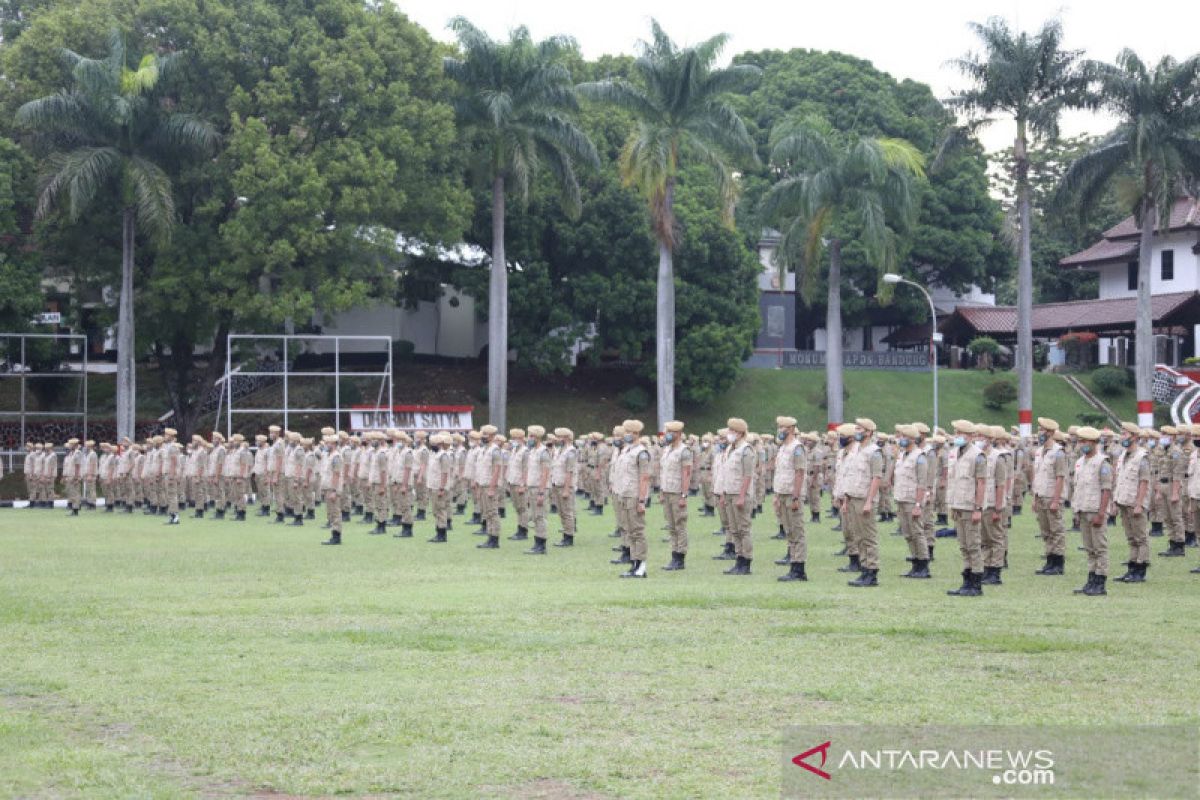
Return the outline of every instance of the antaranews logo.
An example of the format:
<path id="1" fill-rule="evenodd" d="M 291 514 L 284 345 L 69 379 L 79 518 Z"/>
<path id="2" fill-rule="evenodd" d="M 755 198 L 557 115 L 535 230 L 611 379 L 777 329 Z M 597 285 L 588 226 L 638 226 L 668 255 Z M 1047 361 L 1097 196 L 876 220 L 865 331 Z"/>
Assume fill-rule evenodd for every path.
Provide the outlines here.
<path id="1" fill-rule="evenodd" d="M 831 774 L 806 762 L 807 758 L 820 752 L 820 767 L 824 767 L 827 760 L 828 751 L 831 745 L 831 739 L 827 741 L 793 757 L 792 763 L 808 771 L 817 776 L 826 780 L 831 780 Z"/>

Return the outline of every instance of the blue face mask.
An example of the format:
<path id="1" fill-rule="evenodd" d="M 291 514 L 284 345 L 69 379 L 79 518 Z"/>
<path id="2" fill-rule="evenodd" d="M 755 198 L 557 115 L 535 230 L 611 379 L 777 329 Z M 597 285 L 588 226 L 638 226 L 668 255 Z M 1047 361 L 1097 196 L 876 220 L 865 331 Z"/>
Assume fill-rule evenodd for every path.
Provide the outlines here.
<path id="1" fill-rule="evenodd" d="M 965 446 L 966 442 L 965 436 L 955 436 L 954 442 L 957 447 L 961 447 Z"/>
<path id="2" fill-rule="evenodd" d="M 664 442 L 667 444 L 673 443 L 675 438 L 673 433 L 666 433 L 664 436 Z"/>
<path id="3" fill-rule="evenodd" d="M 1128 438 L 1125 438 L 1120 441 L 1122 447 L 1128 448 L 1132 445 L 1132 440 Z"/>
<path id="4" fill-rule="evenodd" d="M 845 447 L 850 441 L 849 437 L 844 437 L 839 437 L 839 446 Z"/>
<path id="5" fill-rule="evenodd" d="M 1092 451 L 1093 447 L 1091 444 L 1085 444 L 1080 444 L 1080 449 L 1084 454 L 1088 454 Z"/>
<path id="6" fill-rule="evenodd" d="M 623 441 L 627 444 L 633 442 L 634 437 L 630 434 L 624 434 Z"/>
<path id="7" fill-rule="evenodd" d="M 862 441 L 864 438 L 865 434 L 862 432 L 856 432 L 854 435 L 854 439 L 857 441 Z"/>
<path id="8" fill-rule="evenodd" d="M 777 441 L 781 442 L 785 441 L 787 437 L 787 433 L 782 431 L 777 432 Z"/>
<path id="9" fill-rule="evenodd" d="M 905 437 L 900 437 L 897 442 L 899 446 L 903 448 L 907 447 L 910 443 L 909 439 Z"/>
<path id="10" fill-rule="evenodd" d="M 716 446 L 718 450 L 724 450 L 726 446 L 724 442 L 717 442 Z"/>
<path id="11" fill-rule="evenodd" d="M 1039 443 L 1045 443 L 1047 439 L 1047 435 L 1044 433 L 1039 433 L 1038 438 Z"/>
<path id="12" fill-rule="evenodd" d="M 536 447 L 536 442 L 534 439 L 530 439 L 526 441 L 526 446 L 531 449 Z"/>

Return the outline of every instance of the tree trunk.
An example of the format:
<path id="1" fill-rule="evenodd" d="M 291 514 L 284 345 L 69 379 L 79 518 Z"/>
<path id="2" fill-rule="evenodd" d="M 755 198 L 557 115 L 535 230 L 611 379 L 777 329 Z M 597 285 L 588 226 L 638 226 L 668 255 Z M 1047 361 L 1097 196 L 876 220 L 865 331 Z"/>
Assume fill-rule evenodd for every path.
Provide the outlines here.
<path id="1" fill-rule="evenodd" d="M 1033 378 L 1032 305 L 1031 201 L 1028 177 L 1029 164 L 1027 155 L 1024 122 L 1018 122 L 1018 138 L 1015 143 L 1018 212 L 1020 229 L 1018 272 L 1017 343 L 1015 363 L 1018 374 L 1018 420 L 1021 436 L 1029 436 L 1032 431 Z"/>
<path id="2" fill-rule="evenodd" d="M 135 231 L 135 211 L 131 206 L 123 210 L 121 290 L 119 300 L 117 343 L 116 419 L 118 436 L 136 439 L 135 420 L 136 397 L 134 306 L 133 286 Z"/>
<path id="3" fill-rule="evenodd" d="M 841 240 L 834 238 L 829 243 L 830 267 L 828 277 L 827 312 L 826 323 L 826 359 L 827 419 L 830 426 L 843 423 L 843 382 L 842 321 L 840 302 L 841 248 Z"/>
<path id="4" fill-rule="evenodd" d="M 1141 228 L 1140 232 L 1136 326 L 1135 325 L 1136 388 L 1138 424 L 1145 428 L 1153 427 L 1153 401 L 1152 388 L 1154 372 L 1154 357 L 1151 296 L 1152 252 L 1151 243 L 1156 223 L 1156 207 L 1151 199 L 1145 197 L 1142 202 Z"/>
<path id="5" fill-rule="evenodd" d="M 665 430 L 665 422 L 675 419 L 675 293 L 673 271 L 673 255 L 671 247 L 661 234 L 658 241 L 659 261 L 657 277 L 656 319 L 657 411 L 658 431 Z M 664 202 L 665 226 L 673 226 L 673 208 L 674 180 L 667 179 Z"/>
<path id="6" fill-rule="evenodd" d="M 507 354 L 508 308 L 506 260 L 504 242 L 505 210 L 505 198 L 504 177 L 496 176 L 493 182 L 492 217 L 493 247 L 489 289 L 489 337 L 488 380 L 489 422 L 506 435 L 507 367 Z"/>

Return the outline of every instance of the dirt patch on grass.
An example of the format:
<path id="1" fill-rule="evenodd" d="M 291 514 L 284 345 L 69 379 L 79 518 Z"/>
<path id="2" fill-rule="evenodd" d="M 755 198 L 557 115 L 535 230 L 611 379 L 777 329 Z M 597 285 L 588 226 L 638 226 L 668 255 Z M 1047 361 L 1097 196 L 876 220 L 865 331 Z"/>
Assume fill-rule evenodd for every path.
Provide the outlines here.
<path id="1" fill-rule="evenodd" d="M 521 800 L 611 800 L 611 796 L 580 789 L 566 781 L 554 779 L 538 779 L 527 783 L 509 787 L 483 787 L 483 793 L 488 796 L 497 796 Z"/>

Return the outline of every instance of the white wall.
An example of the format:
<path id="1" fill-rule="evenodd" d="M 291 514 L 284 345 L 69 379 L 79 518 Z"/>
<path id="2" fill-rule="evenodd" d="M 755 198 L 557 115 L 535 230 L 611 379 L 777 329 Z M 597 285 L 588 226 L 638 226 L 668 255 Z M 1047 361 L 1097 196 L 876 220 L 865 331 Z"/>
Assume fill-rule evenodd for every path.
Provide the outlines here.
<path id="1" fill-rule="evenodd" d="M 445 286 L 443 294 L 436 302 L 421 302 L 412 310 L 381 303 L 351 309 L 330 320 L 323 328 L 324 335 L 357 335 L 386 336 L 393 340 L 401 339 L 413 342 L 416 354 L 466 358 L 476 357 L 487 342 L 486 323 L 476 318 L 474 299 Z M 373 343 L 342 342 L 342 352 L 368 351 L 379 348 Z M 333 349 L 330 344 L 325 350 Z"/>
<path id="2" fill-rule="evenodd" d="M 1152 242 L 1151 294 L 1166 294 L 1200 290 L 1200 257 L 1191 251 L 1197 240 L 1195 232 L 1183 232 L 1157 237 Z M 1136 289 L 1130 290 L 1128 286 L 1128 269 L 1126 263 L 1108 265 L 1098 268 L 1099 278 L 1099 298 L 1104 299 L 1136 296 Z M 1161 279 L 1161 253 L 1168 249 L 1174 252 L 1174 278 L 1168 282 Z"/>

